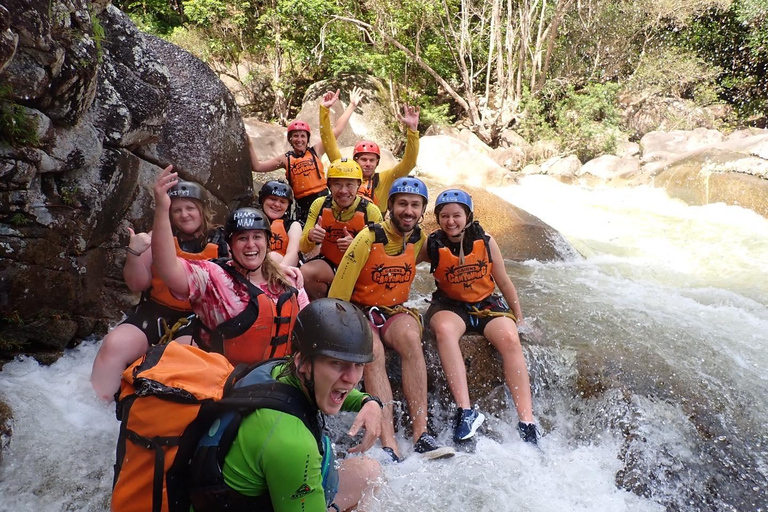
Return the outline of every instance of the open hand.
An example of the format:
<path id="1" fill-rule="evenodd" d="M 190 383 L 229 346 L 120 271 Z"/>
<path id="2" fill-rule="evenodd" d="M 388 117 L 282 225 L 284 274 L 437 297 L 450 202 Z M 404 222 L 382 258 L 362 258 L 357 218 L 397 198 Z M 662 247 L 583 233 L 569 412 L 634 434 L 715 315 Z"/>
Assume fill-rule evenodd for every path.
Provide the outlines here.
<path id="1" fill-rule="evenodd" d="M 420 107 L 412 105 L 404 104 L 403 107 L 403 111 L 402 116 L 398 111 L 397 116 L 398 121 L 406 125 L 409 129 L 413 131 L 417 131 L 418 127 L 420 112 Z"/>
<path id="2" fill-rule="evenodd" d="M 335 104 L 339 97 L 340 91 L 338 88 L 335 92 L 329 91 L 324 94 L 321 101 L 321 105 L 326 108 L 331 108 Z"/>
<path id="3" fill-rule="evenodd" d="M 348 452 L 353 453 L 364 452 L 371 448 L 381 433 L 381 426 L 383 417 L 381 408 L 377 402 L 371 400 L 366 403 L 358 413 L 348 433 L 349 437 L 353 437 L 359 432 L 360 428 L 364 428 L 365 432 L 360 444 L 351 448 Z"/>

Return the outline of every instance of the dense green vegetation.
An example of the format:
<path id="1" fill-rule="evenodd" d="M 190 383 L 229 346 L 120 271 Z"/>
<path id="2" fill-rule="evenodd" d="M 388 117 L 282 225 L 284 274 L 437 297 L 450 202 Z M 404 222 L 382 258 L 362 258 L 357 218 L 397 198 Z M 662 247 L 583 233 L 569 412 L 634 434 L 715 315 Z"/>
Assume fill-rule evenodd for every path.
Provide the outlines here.
<path id="1" fill-rule="evenodd" d="M 464 120 L 482 139 L 494 143 L 503 129 L 512 126 L 530 138 L 556 132 L 566 145 L 580 148 L 585 158 L 612 145 L 611 133 L 597 136 L 596 122 L 609 129 L 619 128 L 618 97 L 673 96 L 703 106 L 724 101 L 733 105 L 732 123 L 764 122 L 768 81 L 768 2 L 758 0 L 363 0 L 114 0 L 143 28 L 187 48 L 220 72 L 229 74 L 253 91 L 268 91 L 272 118 L 285 123 L 300 105 L 305 87 L 316 80 L 352 73 L 367 73 L 382 78 L 398 101 L 415 101 L 423 107 L 423 122 Z"/>

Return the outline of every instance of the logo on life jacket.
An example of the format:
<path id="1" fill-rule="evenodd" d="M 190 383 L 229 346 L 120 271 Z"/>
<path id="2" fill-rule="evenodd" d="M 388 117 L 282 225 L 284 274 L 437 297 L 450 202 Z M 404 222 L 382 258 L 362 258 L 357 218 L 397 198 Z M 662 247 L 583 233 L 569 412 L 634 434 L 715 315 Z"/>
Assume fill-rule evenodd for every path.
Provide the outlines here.
<path id="1" fill-rule="evenodd" d="M 476 263 L 459 266 L 451 266 L 446 269 L 446 280 L 451 284 L 462 284 L 467 288 L 471 287 L 472 282 L 485 277 L 488 273 L 488 264 L 485 260 L 481 260 Z"/>
<path id="2" fill-rule="evenodd" d="M 384 285 L 389 289 L 393 289 L 396 284 L 410 283 L 412 276 L 412 266 L 406 263 L 402 266 L 389 266 L 379 265 L 374 268 L 371 275 L 372 281 L 377 284 Z"/>
<path id="3" fill-rule="evenodd" d="M 336 228 L 329 228 L 326 233 L 326 240 L 330 242 L 336 242 L 340 239 L 345 237 L 344 230 L 344 226 L 340 229 Z M 346 226 L 348 232 L 353 238 L 357 235 L 357 230 L 352 229 Z"/>
<path id="4" fill-rule="evenodd" d="M 270 240 L 270 250 L 275 251 L 280 251 L 284 248 L 285 241 L 281 234 L 272 232 Z"/>
<path id="5" fill-rule="evenodd" d="M 312 173 L 317 173 L 314 161 L 311 158 L 306 160 L 297 160 L 291 167 L 291 173 L 296 176 L 301 175 L 306 178 Z"/>

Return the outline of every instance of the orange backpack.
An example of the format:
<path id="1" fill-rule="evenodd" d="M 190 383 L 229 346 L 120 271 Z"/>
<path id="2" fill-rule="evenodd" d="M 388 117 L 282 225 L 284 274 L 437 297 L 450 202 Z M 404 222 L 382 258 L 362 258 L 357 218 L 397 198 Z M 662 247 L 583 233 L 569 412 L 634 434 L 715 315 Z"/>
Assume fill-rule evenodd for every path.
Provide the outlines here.
<path id="1" fill-rule="evenodd" d="M 204 406 L 220 400 L 234 378 L 233 367 L 223 355 L 206 352 L 195 347 L 173 342 L 152 347 L 145 356 L 134 363 L 123 373 L 116 415 L 121 422 L 117 451 L 111 510 L 117 512 L 166 512 L 170 510 L 189 510 L 189 495 L 186 479 L 189 461 L 197 441 L 213 419 L 214 408 Z"/>

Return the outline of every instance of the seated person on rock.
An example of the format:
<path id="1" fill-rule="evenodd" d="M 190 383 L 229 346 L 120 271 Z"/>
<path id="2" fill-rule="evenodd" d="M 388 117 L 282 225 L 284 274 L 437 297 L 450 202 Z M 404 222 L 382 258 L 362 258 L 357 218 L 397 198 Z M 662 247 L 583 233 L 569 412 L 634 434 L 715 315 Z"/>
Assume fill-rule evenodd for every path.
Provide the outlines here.
<path id="1" fill-rule="evenodd" d="M 342 411 L 358 412 L 348 434 L 353 437 L 362 427 L 365 432 L 360 444 L 350 449 L 349 453 L 363 453 L 372 446 L 379 435 L 382 417 L 380 400 L 356 389 L 365 365 L 373 359 L 371 332 L 364 315 L 350 303 L 326 298 L 313 302 L 298 315 L 293 333 L 294 353 L 290 360 L 277 360 L 264 366 L 268 375 L 258 377 L 292 386 L 303 392 L 306 423 L 293 414 L 263 407 L 246 416 L 239 425 L 233 442 L 220 465 L 200 448 L 193 461 L 193 467 L 204 467 L 192 480 L 192 502 L 196 512 L 217 512 L 221 510 L 272 510 L 276 512 L 349 510 L 358 506 L 363 498 L 371 498 L 381 474 L 380 463 L 367 457 L 352 457 L 336 462 L 331 441 L 317 420 L 318 414 L 335 415 Z M 216 442 L 222 436 L 211 430 L 200 446 L 217 448 Z M 197 464 L 198 460 L 213 461 L 208 464 Z M 250 373 L 244 380 L 253 379 Z"/>
<path id="2" fill-rule="evenodd" d="M 293 201 L 293 193 L 291 187 L 282 180 L 270 180 L 263 185 L 258 194 L 258 199 L 260 207 L 270 222 L 271 231 L 270 246 L 270 257 L 276 262 L 284 266 L 299 266 L 299 245 L 302 233 L 302 228 L 300 223 L 291 217 L 290 211 Z"/>
<path id="3" fill-rule="evenodd" d="M 386 199 L 392 184 L 396 179 L 407 176 L 416 164 L 419 148 L 419 137 L 418 128 L 420 109 L 415 106 L 403 105 L 403 115 L 397 114 L 398 120 L 407 126 L 407 141 L 402 161 L 392 168 L 380 172 L 376 172 L 380 159 L 380 147 L 374 142 L 366 140 L 360 141 L 353 148 L 353 159 L 361 166 L 363 173 L 363 181 L 358 193 L 367 198 L 381 209 L 382 214 L 386 213 L 387 207 Z M 321 105 L 320 110 L 320 126 L 321 140 L 331 162 L 342 157 L 336 142 L 337 130 L 331 131 L 329 109 Z M 362 91 L 356 88 L 350 98 L 350 105 L 359 103 L 362 98 Z"/>
<path id="4" fill-rule="evenodd" d="M 324 152 L 324 147 L 322 141 L 318 142 L 313 146 L 309 146 L 310 134 L 310 127 L 308 123 L 296 119 L 287 127 L 287 137 L 292 149 L 283 155 L 279 155 L 268 160 L 260 162 L 252 141 L 248 136 L 252 168 L 254 172 L 270 172 L 282 168 L 286 169 L 286 178 L 293 191 L 297 203 L 296 218 L 303 223 L 307 217 L 310 205 L 319 197 L 328 195 L 326 179 L 321 159 Z M 336 137 L 342 132 L 346 125 L 357 104 L 351 101 L 349 106 L 335 124 L 333 133 Z M 334 92 L 326 92 L 321 101 L 321 108 L 330 108 L 338 99 L 339 91 Z"/>
<path id="5" fill-rule="evenodd" d="M 301 268 L 307 292 L 312 300 L 326 296 L 337 268 L 346 250 L 356 235 L 370 222 L 381 222 L 382 218 L 380 211 L 375 205 L 357 194 L 362 178 L 362 171 L 356 162 L 343 159 L 332 163 L 328 170 L 328 185 L 332 196 L 317 199 L 312 205 L 301 237 L 300 250 L 305 253 L 313 251 L 317 245 L 321 243 L 319 255 L 308 260 Z"/>
<path id="6" fill-rule="evenodd" d="M 428 200 L 426 184 L 415 178 L 400 178 L 394 182 L 389 194 L 388 204 L 389 218 L 381 224 L 373 224 L 361 231 L 346 251 L 329 291 L 330 297 L 351 301 L 366 312 L 373 329 L 375 360 L 365 368 L 365 389 L 383 399 L 385 404 L 381 440 L 382 446 L 394 461 L 402 461 L 394 433 L 391 386 L 387 375 L 384 346 L 395 349 L 402 359 L 402 388 L 407 401 L 413 430 L 414 450 L 431 458 L 451 456 L 454 452 L 452 448 L 440 447 L 434 437 L 427 432 L 427 383 L 426 366 L 422 346 L 422 327 L 419 313 L 403 306 L 409 295 L 416 270 L 417 256 L 426 239 L 418 225 L 423 216 Z"/>
<path id="7" fill-rule="evenodd" d="M 464 361 L 459 344 L 460 337 L 467 331 L 479 333 L 486 337 L 501 355 L 504 376 L 517 410 L 519 421 L 518 427 L 520 435 L 527 442 L 537 444 L 537 433 L 532 411 L 532 399 L 528 371 L 518 332 L 518 326 L 523 323 L 523 316 L 516 289 L 506 272 L 502 255 L 495 239 L 485 232 L 474 218 L 472 198 L 465 192 L 455 188 L 441 193 L 436 200 L 434 213 L 440 228 L 429 236 L 422 257 L 430 261 L 437 288 L 433 294 L 427 316 L 429 327 L 435 334 L 438 351 L 447 380 L 458 409 L 455 422 L 454 441 L 458 443 L 471 439 L 485 419 L 484 415 L 471 407 Z M 496 284 L 503 295 L 494 294 Z"/>
<path id="8" fill-rule="evenodd" d="M 195 316 L 188 300 L 180 300 L 173 296 L 161 280 L 152 264 L 151 234 L 135 232 L 129 228 L 130 237 L 123 274 L 127 285 L 134 292 L 143 292 L 140 302 L 128 313 L 127 318 L 107 334 L 93 363 L 91 383 L 98 396 L 106 400 L 112 400 L 119 389 L 122 372 L 132 363 L 144 354 L 150 346 L 157 344 L 165 333 L 163 322 L 171 329 L 181 319 L 190 319 Z M 221 228 L 213 228 L 212 220 L 213 216 L 206 203 L 204 189 L 194 182 L 178 181 L 169 191 L 170 211 L 166 212 L 172 232 L 172 245 L 178 257 L 190 260 L 209 259 L 228 256 L 228 251 Z M 183 326 L 173 333 L 173 337 L 189 343 L 192 330 L 191 323 Z"/>
<path id="9" fill-rule="evenodd" d="M 290 267 L 284 269 L 292 274 L 291 279 L 269 256 L 270 224 L 263 211 L 253 208 L 238 208 L 229 214 L 224 227 L 225 237 L 231 251 L 231 260 L 189 261 L 176 256 L 167 213 L 170 202 L 167 192 L 177 181 L 170 165 L 160 175 L 154 187 L 156 207 L 152 249 L 157 272 L 174 297 L 190 301 L 193 310 L 200 320 L 201 331 L 194 339 L 201 348 L 221 353 L 234 365 L 241 363 L 251 364 L 274 357 L 282 357 L 290 352 L 289 338 L 297 313 L 309 302 L 306 294 L 297 282 L 300 272 Z"/>

